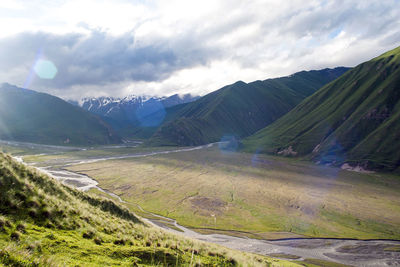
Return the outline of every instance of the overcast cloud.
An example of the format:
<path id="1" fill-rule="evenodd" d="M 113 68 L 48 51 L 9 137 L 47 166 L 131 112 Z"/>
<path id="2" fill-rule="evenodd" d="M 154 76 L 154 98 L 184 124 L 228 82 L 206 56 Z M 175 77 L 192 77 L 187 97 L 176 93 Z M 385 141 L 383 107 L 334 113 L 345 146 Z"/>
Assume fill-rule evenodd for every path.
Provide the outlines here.
<path id="1" fill-rule="evenodd" d="M 400 45 L 400 0 L 371 1 L 341 0 L 302 1 L 298 0 L 279 1 L 265 0 L 240 1 L 232 0 L 221 1 L 213 0 L 194 1 L 182 0 L 162 1 L 140 0 L 99 1 L 89 0 L 48 1 L 44 0 L 21 1 L 1 0 L 0 5 L 0 82 L 6 82 L 70 99 L 78 99 L 85 96 L 124 96 L 129 94 L 164 95 L 183 93 L 205 94 L 237 80 L 250 81 L 288 75 L 297 71 L 339 66 L 354 66 Z M 32 70 L 38 59 L 49 60 L 59 69 L 54 79 L 40 79 Z"/>

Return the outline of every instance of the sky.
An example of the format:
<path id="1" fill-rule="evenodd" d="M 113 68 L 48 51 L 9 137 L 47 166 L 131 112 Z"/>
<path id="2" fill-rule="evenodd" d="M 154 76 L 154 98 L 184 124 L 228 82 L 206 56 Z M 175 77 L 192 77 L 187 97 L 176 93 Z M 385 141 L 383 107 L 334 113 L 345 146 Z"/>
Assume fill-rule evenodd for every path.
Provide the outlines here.
<path id="1" fill-rule="evenodd" d="M 203 95 L 239 80 L 246 82 L 289 75 L 298 71 L 340 66 L 353 67 L 400 45 L 400 0 L 284 0 L 204 0 L 200 1 L 182 0 L 156 1 L 148 0 L 0 0 L 0 81 L 70 99 L 78 100 L 84 97 L 142 95 L 168 96 L 177 93 L 191 93 L 195 95 Z"/>

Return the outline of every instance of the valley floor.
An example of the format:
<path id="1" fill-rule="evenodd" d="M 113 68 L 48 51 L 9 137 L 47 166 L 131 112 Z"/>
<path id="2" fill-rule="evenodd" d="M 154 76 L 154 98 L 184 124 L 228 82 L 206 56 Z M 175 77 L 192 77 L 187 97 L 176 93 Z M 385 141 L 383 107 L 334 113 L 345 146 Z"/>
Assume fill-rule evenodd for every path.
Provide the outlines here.
<path id="1" fill-rule="evenodd" d="M 175 219 L 181 224 L 202 233 L 221 233 L 239 236 L 247 236 L 258 239 L 275 239 L 299 237 L 323 237 L 369 239 L 400 239 L 400 181 L 399 177 L 386 174 L 374 173 L 367 174 L 352 172 L 324 166 L 319 166 L 306 162 L 262 155 L 254 155 L 243 153 L 227 153 L 216 145 L 177 153 L 153 153 L 162 149 L 134 147 L 111 152 L 103 149 L 84 150 L 42 155 L 36 151 L 23 152 L 36 156 L 23 156 L 25 161 L 45 166 L 49 164 L 61 166 L 73 163 L 66 169 L 85 174 L 96 179 L 101 187 L 120 196 L 124 201 L 128 202 L 131 209 L 140 214 L 140 209 L 134 204 L 138 204 L 146 210 Z M 392 251 L 392 257 L 399 258 L 398 252 Z M 384 245 L 380 253 L 389 253 Z M 357 250 L 358 246 L 352 243 L 350 247 Z M 152 156 L 142 156 L 150 152 Z M 139 153 L 142 157 L 132 157 Z"/>
<path id="2" fill-rule="evenodd" d="M 366 174 L 351 172 L 330 167 L 313 165 L 309 163 L 266 156 L 241 153 L 226 153 L 215 147 L 185 152 L 156 155 L 149 157 L 118 159 L 69 166 L 69 170 L 85 174 L 96 179 L 102 187 L 118 195 L 128 202 L 138 204 L 148 211 L 176 219 L 179 223 L 193 228 L 230 230 L 249 232 L 260 238 L 272 239 L 277 238 L 305 236 L 371 239 L 377 238 L 392 239 L 400 239 L 400 177 L 381 174 Z"/>

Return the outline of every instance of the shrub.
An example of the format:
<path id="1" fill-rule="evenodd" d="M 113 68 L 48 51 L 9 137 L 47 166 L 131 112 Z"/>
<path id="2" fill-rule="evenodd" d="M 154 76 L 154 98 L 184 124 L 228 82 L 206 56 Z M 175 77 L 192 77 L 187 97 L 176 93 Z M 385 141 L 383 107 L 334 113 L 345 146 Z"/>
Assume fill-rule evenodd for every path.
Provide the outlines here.
<path id="1" fill-rule="evenodd" d="M 45 227 L 50 229 L 55 228 L 55 225 L 51 222 L 47 222 L 45 226 Z"/>
<path id="2" fill-rule="evenodd" d="M 126 241 L 123 239 L 116 239 L 116 241 L 115 239 L 113 243 L 116 245 L 125 245 Z"/>
<path id="3" fill-rule="evenodd" d="M 34 251 L 42 252 L 40 251 L 42 251 L 42 247 L 40 243 L 41 242 L 35 241 L 34 242 L 28 245 L 27 248 L 29 250 L 33 252 Z"/>
<path id="4" fill-rule="evenodd" d="M 95 237 L 93 241 L 94 241 L 95 244 L 100 245 L 104 242 L 103 241 L 100 237 Z"/>
<path id="5" fill-rule="evenodd" d="M 27 197 L 26 196 L 24 193 L 20 192 L 16 192 L 15 195 L 15 197 L 22 201 L 25 201 Z"/>
<path id="6" fill-rule="evenodd" d="M 11 228 L 12 227 L 12 223 L 8 220 L 5 220 L 5 225 L 6 227 Z"/>
<path id="7" fill-rule="evenodd" d="M 112 234 L 113 232 L 114 231 L 107 227 L 104 227 L 103 230 L 104 233 L 108 234 Z"/>
<path id="8" fill-rule="evenodd" d="M 30 207 L 34 208 L 38 208 L 40 205 L 38 201 L 34 199 L 29 199 L 26 203 L 27 206 Z"/>
<path id="9" fill-rule="evenodd" d="M 10 236 L 12 240 L 19 241 L 21 236 L 21 233 L 17 231 L 16 231 L 12 233 L 11 234 Z"/>
<path id="10" fill-rule="evenodd" d="M 16 227 L 17 230 L 22 233 L 26 233 L 26 229 L 24 228 L 26 228 L 24 224 L 19 223 Z"/>
<path id="11" fill-rule="evenodd" d="M 43 219 L 47 219 L 51 217 L 51 212 L 48 208 L 44 207 L 40 212 L 40 214 Z"/>
<path id="12" fill-rule="evenodd" d="M 96 234 L 92 231 L 85 231 L 87 232 L 83 232 L 82 237 L 88 239 L 92 239 L 95 235 Z"/>
<path id="13" fill-rule="evenodd" d="M 228 261 L 229 264 L 232 265 L 236 266 L 238 264 L 236 260 L 233 258 L 229 258 Z"/>
<path id="14" fill-rule="evenodd" d="M 31 218 L 35 219 L 33 218 L 37 218 L 38 214 L 37 215 L 37 210 L 33 208 L 32 208 L 28 210 L 28 214 Z"/>
<path id="15" fill-rule="evenodd" d="M 0 228 L 4 228 L 6 223 L 5 220 L 6 219 L 0 218 Z"/>
<path id="16" fill-rule="evenodd" d="M 49 233 L 51 234 L 46 235 L 46 239 L 47 238 L 51 240 L 55 240 L 56 239 L 53 233 Z"/>

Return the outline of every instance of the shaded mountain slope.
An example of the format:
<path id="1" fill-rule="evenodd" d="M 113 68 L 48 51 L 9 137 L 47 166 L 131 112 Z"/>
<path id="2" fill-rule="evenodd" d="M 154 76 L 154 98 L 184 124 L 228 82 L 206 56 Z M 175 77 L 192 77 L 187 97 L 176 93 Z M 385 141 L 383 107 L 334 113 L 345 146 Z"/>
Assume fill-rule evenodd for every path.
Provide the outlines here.
<path id="1" fill-rule="evenodd" d="M 362 64 L 361 64 L 326 86 L 305 100 L 294 109 L 277 121 L 244 140 L 244 149 L 248 151 L 302 156 L 309 155 L 315 160 L 323 163 L 330 162 L 338 165 L 346 162 L 353 166 L 360 164 L 366 168 L 374 169 L 395 170 L 400 167 L 400 47 Z"/>
<path id="2" fill-rule="evenodd" d="M 198 100 L 188 104 L 174 115 L 174 119 L 163 124 L 148 142 L 154 145 L 196 145 L 219 141 L 225 136 L 245 137 L 264 127 L 277 119 L 290 110 L 302 100 L 327 83 L 335 79 L 349 69 L 343 68 L 327 69 L 316 71 L 304 71 L 285 77 L 247 83 L 240 81 L 222 88 L 203 97 Z"/>
<path id="3" fill-rule="evenodd" d="M 159 122 L 164 124 L 176 118 L 178 113 L 187 106 L 191 102 L 185 103 L 172 106 L 162 109 L 150 114 L 143 117 L 143 121 L 151 122 Z M 147 139 L 154 135 L 155 132 L 159 129 L 160 125 L 156 123 L 154 126 L 149 126 L 145 127 L 140 125 L 133 126 L 133 125 L 123 128 L 119 128 L 118 132 L 122 132 L 120 133 L 128 138 L 143 139 Z M 108 122 L 108 117 L 104 119 Z M 109 124 L 114 125 L 112 122 Z"/>
<path id="4" fill-rule="evenodd" d="M 98 117 L 78 107 L 66 102 L 59 98 L 50 95 L 16 87 L 8 84 L 3 84 L 0 88 L 0 139 L 14 140 L 38 143 L 64 145 L 62 144 L 83 145 L 101 144 L 120 143 L 120 138 L 113 131 L 110 126 Z"/>

